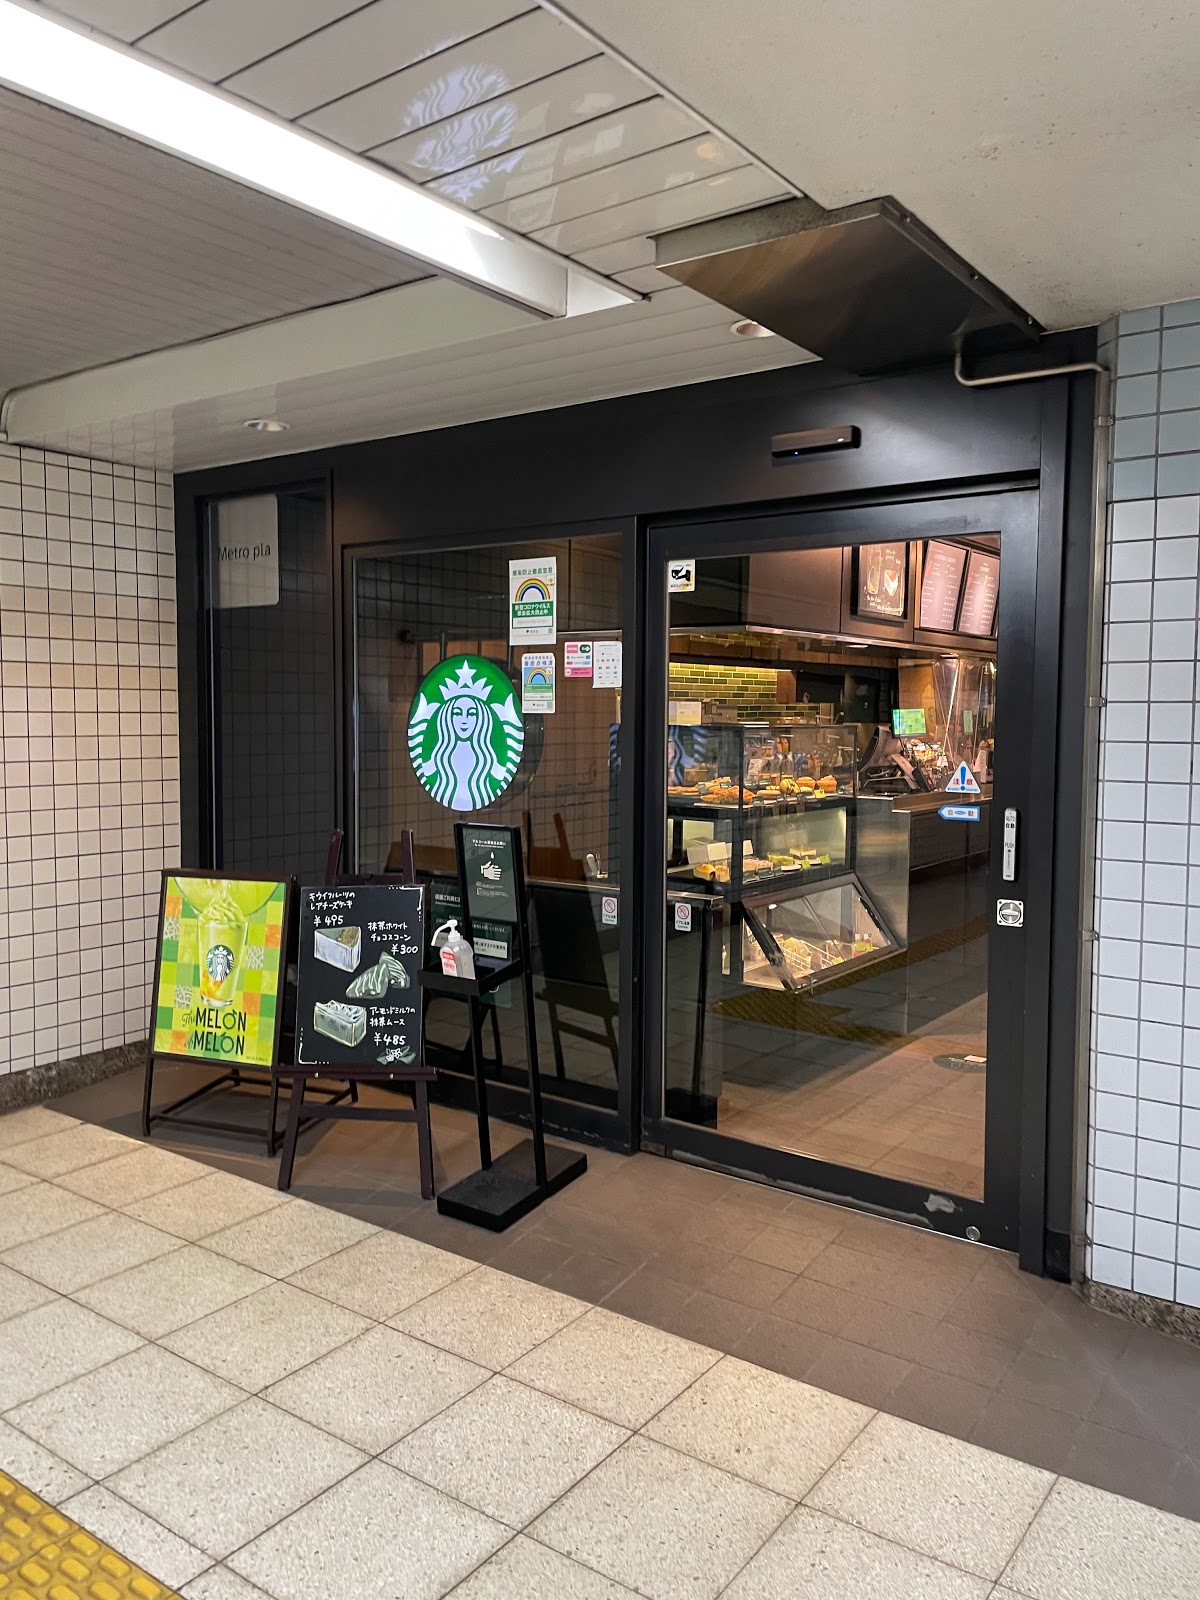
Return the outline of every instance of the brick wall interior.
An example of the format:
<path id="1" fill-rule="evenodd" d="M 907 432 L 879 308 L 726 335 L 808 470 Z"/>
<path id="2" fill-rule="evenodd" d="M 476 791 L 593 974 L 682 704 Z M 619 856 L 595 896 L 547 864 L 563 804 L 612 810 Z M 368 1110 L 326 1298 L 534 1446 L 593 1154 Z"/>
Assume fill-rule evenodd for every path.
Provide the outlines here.
<path id="1" fill-rule="evenodd" d="M 79 458 L 0 444 L 0 661 L 3 821 L 0 840 L 0 1073 L 12 1072 L 144 1038 L 161 869 L 179 850 L 179 783 L 173 514 L 170 477 Z"/>

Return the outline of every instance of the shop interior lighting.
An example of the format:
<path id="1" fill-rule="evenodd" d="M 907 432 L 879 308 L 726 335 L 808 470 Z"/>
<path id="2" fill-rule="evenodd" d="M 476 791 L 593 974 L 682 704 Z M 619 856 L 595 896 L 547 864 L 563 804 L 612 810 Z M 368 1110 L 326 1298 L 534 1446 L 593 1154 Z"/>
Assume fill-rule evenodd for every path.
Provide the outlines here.
<path id="1" fill-rule="evenodd" d="M 730 332 L 735 335 L 748 338 L 757 338 L 776 337 L 774 331 L 751 319 L 742 319 L 730 325 Z"/>
<path id="2" fill-rule="evenodd" d="M 436 269 L 489 286 L 508 298 L 522 300 L 521 290 L 495 280 L 496 251 L 521 251 L 533 267 L 531 247 L 369 162 L 125 50 L 11 0 L 0 0 L 0 83 L 104 125 L 422 259 Z M 614 303 L 637 298 L 614 285 Z"/>
<path id="3" fill-rule="evenodd" d="M 247 430 L 260 433 L 275 434 L 289 431 L 291 425 L 285 421 L 275 418 L 251 418 L 246 420 L 241 424 Z"/>

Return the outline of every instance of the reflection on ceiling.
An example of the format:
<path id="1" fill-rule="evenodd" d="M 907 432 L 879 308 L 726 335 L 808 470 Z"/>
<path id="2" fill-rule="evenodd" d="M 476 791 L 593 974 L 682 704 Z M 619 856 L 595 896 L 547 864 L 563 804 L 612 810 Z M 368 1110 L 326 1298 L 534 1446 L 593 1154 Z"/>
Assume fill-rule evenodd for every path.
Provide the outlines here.
<path id="1" fill-rule="evenodd" d="M 199 0 L 51 0 L 51 8 L 387 167 L 646 294 L 670 282 L 652 269 L 648 236 L 656 231 L 748 208 L 796 191 L 602 48 L 592 37 L 532 0 L 370 0 Z"/>

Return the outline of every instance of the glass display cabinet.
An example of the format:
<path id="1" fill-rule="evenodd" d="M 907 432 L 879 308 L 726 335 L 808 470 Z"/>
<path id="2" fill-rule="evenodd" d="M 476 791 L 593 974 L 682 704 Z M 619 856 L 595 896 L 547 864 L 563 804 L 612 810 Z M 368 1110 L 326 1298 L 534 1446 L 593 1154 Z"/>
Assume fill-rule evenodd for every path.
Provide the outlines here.
<path id="1" fill-rule="evenodd" d="M 858 819 L 858 730 L 855 726 L 680 724 L 669 727 L 667 784 L 668 876 L 676 889 L 705 887 L 726 904 L 721 972 L 736 983 L 802 992 L 903 947 L 855 872 Z"/>
<path id="2" fill-rule="evenodd" d="M 846 870 L 852 859 L 853 802 L 857 796 L 857 728 L 794 724 L 779 726 L 703 724 L 671 726 L 668 731 L 667 811 L 668 821 L 668 873 L 674 879 L 702 881 L 736 901 L 745 892 L 783 880 L 815 881 Z"/>
<path id="3" fill-rule="evenodd" d="M 829 978 L 868 964 L 899 948 L 857 879 L 849 875 L 780 899 L 760 894 L 742 901 L 741 980 L 752 986 L 802 992 L 816 988 Z"/>

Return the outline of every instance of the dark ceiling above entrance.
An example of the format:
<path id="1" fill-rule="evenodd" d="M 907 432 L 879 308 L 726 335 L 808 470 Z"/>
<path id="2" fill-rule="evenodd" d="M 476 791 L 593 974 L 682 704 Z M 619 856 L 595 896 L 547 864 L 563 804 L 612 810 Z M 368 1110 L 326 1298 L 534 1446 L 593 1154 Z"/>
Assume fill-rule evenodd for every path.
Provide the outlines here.
<path id="1" fill-rule="evenodd" d="M 808 200 L 791 200 L 657 236 L 656 267 L 673 278 L 848 371 L 867 375 L 952 356 L 969 347 L 995 348 L 1029 343 L 1043 331 L 1035 320 L 955 254 L 889 196 L 831 212 Z"/>

